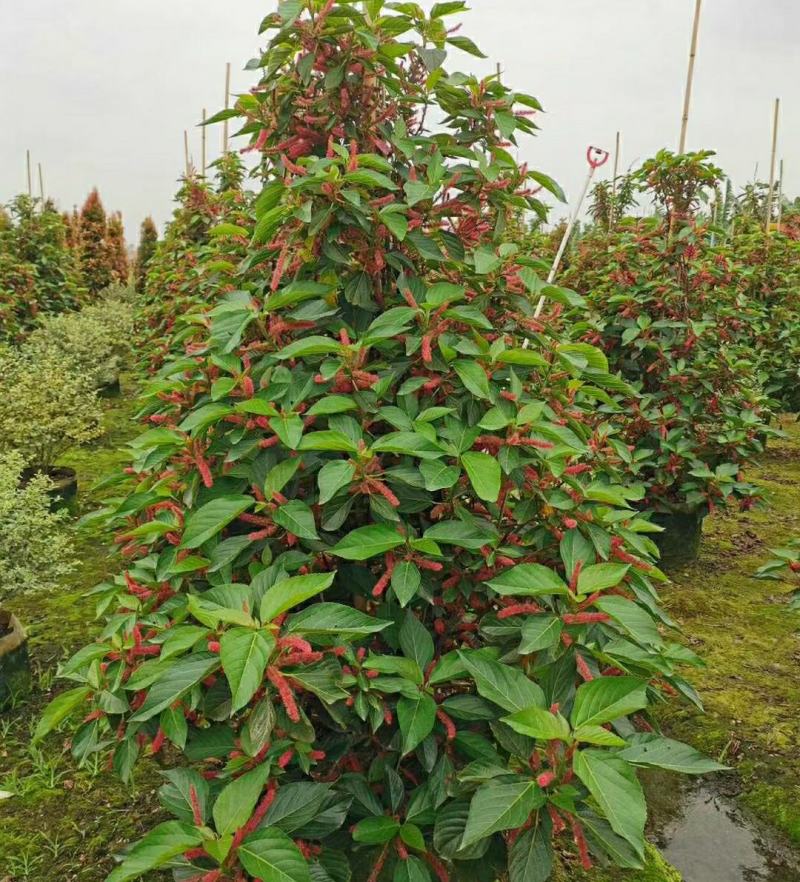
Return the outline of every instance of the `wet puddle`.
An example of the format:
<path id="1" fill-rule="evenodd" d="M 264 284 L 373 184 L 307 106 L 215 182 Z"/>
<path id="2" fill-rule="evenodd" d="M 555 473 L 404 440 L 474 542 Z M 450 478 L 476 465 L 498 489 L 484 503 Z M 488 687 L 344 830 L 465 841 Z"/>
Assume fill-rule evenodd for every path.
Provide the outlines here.
<path id="1" fill-rule="evenodd" d="M 659 838 L 663 856 L 682 873 L 684 882 L 800 882 L 800 859 L 781 844 L 769 841 L 762 832 L 748 822 L 730 799 L 715 793 L 705 785 L 685 791 L 681 813 L 664 827 Z"/>

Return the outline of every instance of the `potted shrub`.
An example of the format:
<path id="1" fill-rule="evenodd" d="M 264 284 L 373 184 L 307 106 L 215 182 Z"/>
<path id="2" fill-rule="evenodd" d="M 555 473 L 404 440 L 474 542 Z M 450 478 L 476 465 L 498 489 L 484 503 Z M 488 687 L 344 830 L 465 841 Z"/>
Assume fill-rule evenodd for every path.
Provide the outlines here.
<path id="1" fill-rule="evenodd" d="M 537 101 L 498 82 L 444 71 L 448 46 L 480 51 L 442 21 L 463 3 L 438 4 L 429 15 L 416 5 L 307 0 L 283 4 L 261 26 L 272 35 L 259 84 L 234 111 L 264 159 L 251 246 L 236 285 L 198 313 L 191 355 L 175 355 L 160 371 L 147 409 L 152 427 L 133 443 L 134 490 L 108 516 L 127 562 L 123 574 L 95 591 L 108 619 L 101 639 L 69 660 L 61 673 L 75 684 L 47 708 L 35 737 L 39 740 L 76 710 L 90 711 L 72 738 L 80 756 L 113 744 L 115 769 L 127 779 L 141 753 L 161 754 L 167 742 L 186 755 L 167 774 L 160 800 L 176 818 L 157 827 L 126 854 L 108 882 L 123 882 L 166 867 L 182 880 L 337 879 L 507 878 L 520 882 L 552 875 L 555 839 L 573 843 L 584 867 L 607 855 L 625 867 L 641 864 L 646 807 L 634 768 L 656 764 L 695 772 L 718 768 L 687 747 L 657 735 L 643 716 L 665 687 L 692 696 L 675 663 L 697 659 L 663 635 L 654 583 L 665 578 L 651 563 L 650 526 L 628 502 L 640 493 L 615 481 L 594 424 L 596 394 L 618 385 L 599 349 L 562 339 L 533 316 L 540 293 L 552 304 L 576 302 L 573 293 L 541 283 L 531 260 L 504 239 L 505 221 L 521 208 L 543 210 L 532 191 L 547 177 L 517 165 L 505 144 L 533 127 L 526 113 Z M 438 132 L 424 131 L 425 108 L 440 106 Z"/>
<path id="2" fill-rule="evenodd" d="M 51 512 L 49 494 L 52 485 L 46 475 L 38 475 L 22 482 L 23 460 L 19 453 L 0 454 L 0 605 L 0 707 L 27 686 L 28 669 L 27 638 L 22 624 L 14 614 L 14 601 L 29 592 L 57 590 L 60 581 L 73 570 L 74 564 L 71 544 L 62 524 L 67 516 L 65 512 Z"/>
<path id="3" fill-rule="evenodd" d="M 42 355 L 46 359 L 50 350 L 61 353 L 71 372 L 84 380 L 88 388 L 105 395 L 118 393 L 120 372 L 131 356 L 134 327 L 134 313 L 132 304 L 113 296 L 107 296 L 78 311 L 44 318 L 26 340 L 24 346 L 25 355 L 35 362 Z"/>
<path id="4" fill-rule="evenodd" d="M 710 510 L 737 501 L 746 509 L 758 498 L 758 490 L 743 478 L 742 469 L 762 449 L 770 413 L 767 398 L 759 383 L 751 347 L 736 331 L 736 322 L 745 323 L 729 258 L 711 247 L 707 229 L 692 219 L 703 188 L 718 176 L 704 154 L 676 157 L 664 152 L 644 165 L 639 177 L 665 208 L 663 217 L 622 222 L 614 233 L 602 232 L 585 238 L 564 280 L 587 294 L 591 309 L 587 320 L 574 326 L 581 339 L 602 346 L 611 364 L 634 389 L 619 395 L 615 406 L 605 409 L 631 453 L 625 456 L 630 476 L 644 482 L 644 505 L 655 511 L 654 520 L 666 529 L 658 541 L 666 564 L 672 566 L 694 559 L 698 551 L 703 519 Z"/>
<path id="5" fill-rule="evenodd" d="M 41 472 L 52 481 L 54 497 L 66 502 L 77 493 L 77 480 L 74 470 L 56 465 L 59 457 L 73 446 L 85 443 L 102 434 L 102 414 L 96 395 L 84 377 L 75 372 L 72 364 L 56 346 L 47 346 L 29 350 L 24 346 L 11 348 L 0 354 L 0 386 L 4 390 L 0 400 L 0 452 L 17 451 L 22 456 L 24 482 Z"/>
<path id="6" fill-rule="evenodd" d="M 794 610 L 800 610 L 800 539 L 795 538 L 788 541 L 784 547 L 770 549 L 771 557 L 756 573 L 757 578 L 779 581 L 790 586 L 793 592 L 790 598 L 790 608 Z"/>

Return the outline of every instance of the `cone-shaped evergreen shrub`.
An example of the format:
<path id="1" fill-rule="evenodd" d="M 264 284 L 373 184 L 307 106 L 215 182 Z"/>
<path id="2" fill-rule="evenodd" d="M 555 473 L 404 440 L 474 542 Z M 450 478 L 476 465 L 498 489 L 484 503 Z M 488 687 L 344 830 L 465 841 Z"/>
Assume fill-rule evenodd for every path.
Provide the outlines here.
<path id="1" fill-rule="evenodd" d="M 585 866 L 596 852 L 631 867 L 641 862 L 646 808 L 634 767 L 658 765 L 687 772 L 715 768 L 689 748 L 655 734 L 645 718 L 649 704 L 674 691 L 694 695 L 675 669 L 694 656 L 664 638 L 645 524 L 627 504 L 640 493 L 613 482 L 614 448 L 593 411 L 605 385 L 617 385 L 599 349 L 562 342 L 532 315 L 540 292 L 550 299 L 549 318 L 575 294 L 540 283 L 534 260 L 503 240 L 506 218 L 521 208 L 542 211 L 532 191 L 553 182 L 516 164 L 507 148 L 515 133 L 531 131 L 535 98 L 443 68 L 451 45 L 477 54 L 469 38 L 450 35 L 444 17 L 464 3 L 439 3 L 428 17 L 415 3 L 292 1 L 263 20 L 272 36 L 260 84 L 238 102 L 236 113 L 264 161 L 251 247 L 236 288 L 194 318 L 199 331 L 183 355 L 162 367 L 152 391 L 151 415 L 160 422 L 133 443 L 135 490 L 110 516 L 128 563 L 123 576 L 96 591 L 108 620 L 101 639 L 68 662 L 62 673 L 77 683 L 44 714 L 39 739 L 77 708 L 92 710 L 72 740 L 80 757 L 113 743 L 115 769 L 128 778 L 139 753 L 165 753 L 171 766 L 160 800 L 174 815 L 133 848 L 109 880 L 121 882 L 168 865 L 181 880 L 297 880 L 498 878 L 529 882 L 550 877 L 554 838 L 574 843 Z"/>
<path id="2" fill-rule="evenodd" d="M 148 216 L 142 223 L 140 230 L 140 238 L 136 258 L 135 271 L 136 289 L 139 293 L 143 293 L 149 264 L 156 250 L 158 242 L 158 230 L 152 218 Z"/>
<path id="3" fill-rule="evenodd" d="M 129 276 L 129 265 L 125 240 L 123 220 L 120 212 L 114 212 L 108 220 L 107 229 L 107 238 L 110 252 L 112 271 L 112 282 L 126 283 Z"/>
<path id="4" fill-rule="evenodd" d="M 114 281 L 114 253 L 108 238 L 107 216 L 96 187 L 91 191 L 80 212 L 80 259 L 83 282 L 92 298 Z"/>

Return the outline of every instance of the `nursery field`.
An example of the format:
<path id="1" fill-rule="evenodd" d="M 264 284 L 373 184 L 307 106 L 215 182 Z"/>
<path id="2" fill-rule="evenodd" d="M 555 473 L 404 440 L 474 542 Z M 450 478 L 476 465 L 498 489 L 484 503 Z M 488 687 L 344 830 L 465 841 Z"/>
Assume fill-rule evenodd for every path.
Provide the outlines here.
<path id="1" fill-rule="evenodd" d="M 660 151 L 633 170 L 594 182 L 586 222 L 555 223 L 564 194 L 552 177 L 517 162 L 512 148 L 537 130 L 538 100 L 501 80 L 453 70 L 449 53 L 485 57 L 451 22 L 466 4 L 286 0 L 260 23 L 265 53 L 247 64 L 255 85 L 206 122 L 226 125 L 223 155 L 199 170 L 187 163 L 164 234 L 147 218 L 130 262 L 121 219 L 93 189 L 80 212 L 62 213 L 53 200 L 18 195 L 0 219 L 0 882 L 167 882 L 793 882 L 800 873 L 800 207 L 773 179 L 737 189 L 709 152 Z M 590 147 L 587 187 L 609 155 Z"/>

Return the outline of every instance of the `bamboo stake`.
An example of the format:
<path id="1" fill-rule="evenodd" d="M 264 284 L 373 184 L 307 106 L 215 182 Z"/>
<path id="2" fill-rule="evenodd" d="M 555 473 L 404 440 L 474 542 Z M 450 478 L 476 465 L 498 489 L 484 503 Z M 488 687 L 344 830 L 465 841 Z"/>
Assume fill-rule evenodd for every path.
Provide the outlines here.
<path id="1" fill-rule="evenodd" d="M 201 173 L 203 177 L 205 177 L 207 164 L 207 154 L 206 150 L 207 138 L 206 124 L 207 116 L 207 112 L 205 108 L 203 108 L 202 115 L 202 119 L 203 125 L 201 131 L 201 157 L 202 169 Z"/>
<path id="2" fill-rule="evenodd" d="M 769 184 L 767 202 L 765 214 L 765 232 L 769 233 L 772 212 L 773 196 L 775 180 L 775 170 L 780 107 L 780 98 L 776 98 L 774 110 L 771 158 Z"/>
<path id="3" fill-rule="evenodd" d="M 26 150 L 27 183 L 29 197 L 32 198 L 32 184 L 31 165 L 31 161 L 30 150 Z"/>
<path id="4" fill-rule="evenodd" d="M 779 177 L 778 200 L 777 225 L 778 232 L 781 232 L 782 210 L 782 191 L 784 176 L 784 160 L 781 158 L 779 166 Z"/>
<path id="5" fill-rule="evenodd" d="M 225 90 L 225 110 L 228 110 L 230 106 L 230 90 L 231 64 L 227 62 L 226 67 Z M 227 154 L 229 141 L 229 121 L 226 119 L 223 126 L 223 154 Z"/>
<path id="6" fill-rule="evenodd" d="M 42 211 L 44 211 L 44 205 L 45 199 L 43 181 L 43 172 L 41 163 L 38 163 L 38 175 L 40 196 L 42 207 Z"/>
<path id="7" fill-rule="evenodd" d="M 696 0 L 688 69 L 684 100 L 679 146 L 678 152 L 681 154 L 685 152 L 688 123 L 696 55 L 698 39 L 702 0 Z"/>
<path id="8" fill-rule="evenodd" d="M 620 133 L 618 130 L 616 134 L 613 169 L 612 186 L 612 198 L 609 213 L 609 231 L 612 227 L 614 222 L 616 191 L 617 193 L 617 184 L 620 149 Z"/>

